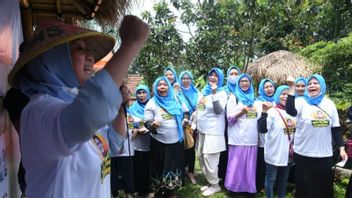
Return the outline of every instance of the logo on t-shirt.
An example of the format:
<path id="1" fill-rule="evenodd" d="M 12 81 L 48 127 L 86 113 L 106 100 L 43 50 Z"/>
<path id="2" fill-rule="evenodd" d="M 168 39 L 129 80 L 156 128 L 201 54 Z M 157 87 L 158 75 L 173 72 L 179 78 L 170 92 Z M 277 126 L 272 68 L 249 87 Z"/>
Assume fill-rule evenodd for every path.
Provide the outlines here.
<path id="1" fill-rule="evenodd" d="M 161 117 L 165 120 L 169 120 L 173 118 L 173 116 L 166 111 L 164 109 L 160 108 L 160 113 Z"/>
<path id="2" fill-rule="evenodd" d="M 206 105 L 206 98 L 202 98 L 199 102 L 197 108 L 199 111 L 204 111 L 206 106 L 205 103 Z"/>
<path id="3" fill-rule="evenodd" d="M 256 119 L 258 114 L 256 111 L 256 107 L 251 107 L 246 114 L 246 118 L 249 119 Z"/>
<path id="4" fill-rule="evenodd" d="M 98 150 L 98 153 L 102 161 L 101 166 L 101 183 L 103 183 L 105 176 L 110 174 L 110 163 L 111 165 L 109 150 L 108 142 L 101 134 L 97 134 L 93 136 L 93 140 L 92 140 L 94 144 Z"/>
<path id="5" fill-rule="evenodd" d="M 128 114 L 127 117 L 128 130 L 129 129 L 133 129 L 134 127 L 134 120 L 132 116 Z"/>
<path id="6" fill-rule="evenodd" d="M 329 116 L 326 113 L 321 110 L 317 110 L 312 113 L 312 116 L 313 118 L 311 122 L 312 122 L 312 126 L 316 128 L 319 127 L 328 127 L 330 123 L 329 118 L 328 120 Z"/>
<path id="7" fill-rule="evenodd" d="M 284 132 L 286 135 L 290 135 L 294 133 L 296 129 L 296 125 L 295 120 L 294 120 L 291 118 L 286 118 L 285 121 L 286 119 L 287 128 L 285 125 Z"/>

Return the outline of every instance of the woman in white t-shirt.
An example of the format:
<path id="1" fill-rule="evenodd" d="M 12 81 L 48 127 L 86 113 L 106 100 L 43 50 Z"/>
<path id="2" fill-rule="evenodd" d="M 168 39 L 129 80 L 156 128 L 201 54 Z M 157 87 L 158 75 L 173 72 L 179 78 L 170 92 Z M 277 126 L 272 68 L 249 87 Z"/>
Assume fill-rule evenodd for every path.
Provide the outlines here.
<path id="1" fill-rule="evenodd" d="M 321 75 L 315 74 L 308 78 L 308 85 L 303 97 L 295 98 L 294 96 L 295 92 L 294 79 L 289 77 L 288 82 L 290 87 L 286 110 L 289 115 L 296 116 L 297 124 L 294 146 L 296 169 L 296 197 L 303 198 L 320 197 L 329 198 L 333 197 L 333 185 L 332 158 L 333 154 L 332 147 L 332 137 L 340 148 L 340 155 L 343 159 L 347 159 L 347 155 L 343 146 L 344 144 L 341 136 L 339 118 L 335 104 L 325 96 L 326 86 L 324 78 Z"/>
<path id="2" fill-rule="evenodd" d="M 186 104 L 187 108 L 189 111 L 189 115 L 192 115 L 196 110 L 197 104 L 200 98 L 200 93 L 195 86 L 193 82 L 193 76 L 191 72 L 189 71 L 183 71 L 180 75 L 181 88 L 181 92 L 183 96 L 184 102 Z M 185 167 L 187 167 L 187 175 L 193 185 L 197 183 L 194 172 L 195 164 L 195 146 L 192 147 L 187 149 L 185 149 Z M 191 119 L 190 122 L 185 125 L 186 129 L 190 128 L 192 123 Z M 196 137 L 196 132 L 192 134 L 194 141 Z M 194 115 L 189 117 L 194 118 Z"/>
<path id="3" fill-rule="evenodd" d="M 219 185 L 218 168 L 220 153 L 226 149 L 224 133 L 225 125 L 225 108 L 227 100 L 227 96 L 226 92 L 222 86 L 223 84 L 224 76 L 222 70 L 218 68 L 213 68 L 209 71 L 207 84 L 202 91 L 202 97 L 197 106 L 197 127 L 198 133 L 197 146 L 197 150 L 200 166 L 207 180 L 208 185 L 201 187 L 202 194 L 205 196 L 209 196 L 220 191 L 221 189 Z"/>
<path id="4" fill-rule="evenodd" d="M 255 181 L 256 177 L 256 166 L 258 143 L 258 138 L 257 121 L 260 117 L 261 111 L 261 102 L 255 100 L 254 91 L 251 77 L 245 73 L 239 76 L 237 80 L 236 95 L 230 95 L 227 106 L 228 134 L 228 142 L 229 146 L 228 155 L 228 161 L 227 172 L 225 182 L 225 186 L 229 191 L 237 193 L 245 192 L 249 197 L 256 193 L 256 185 Z"/>
<path id="5" fill-rule="evenodd" d="M 290 165 L 293 155 L 290 159 L 290 148 L 292 152 L 293 135 L 296 125 L 296 119 L 286 113 L 286 107 L 287 95 L 289 87 L 286 85 L 282 85 L 277 88 L 274 98 L 276 106 L 274 107 L 267 103 L 263 103 L 263 110 L 261 117 L 258 121 L 258 128 L 260 133 L 265 133 L 264 153 L 264 157 L 266 165 L 265 186 L 265 194 L 267 198 L 273 198 L 273 189 L 276 183 L 277 194 L 279 198 L 284 198 L 286 195 L 286 190 L 288 175 L 289 175 Z"/>
<path id="6" fill-rule="evenodd" d="M 264 159 L 264 152 L 265 134 L 263 133 L 259 133 L 258 151 L 257 156 L 256 180 L 256 187 L 258 192 L 262 191 L 264 187 L 265 171 L 266 167 Z M 267 79 L 262 79 L 259 84 L 258 91 L 258 96 L 256 100 L 271 106 L 275 106 L 274 96 L 275 92 L 275 84 L 271 79 L 265 78 Z"/>
<path id="7" fill-rule="evenodd" d="M 172 190 L 182 187 L 182 183 L 184 168 L 184 158 L 183 135 L 183 128 L 182 124 L 183 120 L 183 113 L 181 105 L 176 99 L 174 95 L 173 88 L 165 76 L 156 79 L 153 85 L 154 96 L 147 103 L 144 111 L 145 125 L 151 134 L 150 145 L 151 169 L 152 184 L 157 196 L 172 197 Z"/>
<path id="8" fill-rule="evenodd" d="M 132 141 L 134 149 L 134 174 L 135 190 L 141 197 L 146 195 L 151 192 L 150 185 L 150 176 L 149 178 L 150 173 L 149 169 L 150 169 L 149 163 L 150 153 L 150 135 L 149 131 L 145 128 L 144 123 L 144 110 L 147 103 L 150 97 L 150 93 L 148 87 L 142 84 L 141 84 L 136 87 L 136 100 L 134 104 L 129 108 L 129 114 L 133 117 L 130 119 L 130 123 L 133 124 L 133 130 Z"/>

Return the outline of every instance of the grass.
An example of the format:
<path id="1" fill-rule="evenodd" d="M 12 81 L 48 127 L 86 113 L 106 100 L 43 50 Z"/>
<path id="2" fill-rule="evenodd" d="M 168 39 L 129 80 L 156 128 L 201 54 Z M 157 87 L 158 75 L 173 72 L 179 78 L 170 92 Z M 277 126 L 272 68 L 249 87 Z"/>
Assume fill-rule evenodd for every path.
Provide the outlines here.
<path id="1" fill-rule="evenodd" d="M 204 198 L 204 196 L 202 196 L 202 192 L 200 190 L 201 187 L 207 184 L 206 180 L 200 169 L 199 165 L 198 160 L 196 160 L 195 171 L 198 183 L 197 185 L 193 185 L 187 178 L 185 185 L 180 189 L 176 192 L 177 196 L 177 197 L 184 198 Z M 348 182 L 348 178 L 337 178 L 334 184 L 334 197 L 338 198 L 342 198 L 345 197 L 345 192 Z M 209 197 L 212 198 L 226 198 L 231 197 L 230 193 L 222 186 L 221 185 L 222 191 L 211 196 Z M 288 184 L 287 194 L 286 197 L 289 198 L 294 198 L 294 195 L 292 191 L 294 190 L 294 185 L 292 184 Z M 265 198 L 265 194 L 263 193 L 257 193 L 255 198 Z"/>

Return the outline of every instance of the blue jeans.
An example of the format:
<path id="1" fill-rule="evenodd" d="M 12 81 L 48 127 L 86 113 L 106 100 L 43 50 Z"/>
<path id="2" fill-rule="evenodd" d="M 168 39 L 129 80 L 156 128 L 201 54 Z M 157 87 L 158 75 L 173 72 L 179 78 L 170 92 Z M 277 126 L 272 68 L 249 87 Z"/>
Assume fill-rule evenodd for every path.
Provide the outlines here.
<path id="1" fill-rule="evenodd" d="M 277 184 L 277 190 L 278 198 L 285 198 L 286 194 L 286 190 L 288 177 L 290 168 L 290 165 L 282 167 L 275 166 L 270 164 L 266 163 L 266 167 L 265 184 L 265 193 L 267 198 L 272 198 L 274 197 L 273 193 L 273 189 L 277 178 L 278 181 Z"/>

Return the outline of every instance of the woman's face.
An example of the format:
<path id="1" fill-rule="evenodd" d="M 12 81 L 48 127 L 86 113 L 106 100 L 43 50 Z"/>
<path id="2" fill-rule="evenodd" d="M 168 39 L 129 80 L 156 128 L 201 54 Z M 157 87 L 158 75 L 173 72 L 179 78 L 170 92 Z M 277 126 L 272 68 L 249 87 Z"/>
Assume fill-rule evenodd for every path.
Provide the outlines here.
<path id="1" fill-rule="evenodd" d="M 273 84 L 272 83 L 268 81 L 269 82 L 265 82 L 264 85 L 264 91 L 267 96 L 273 96 L 274 92 L 275 94 L 275 89 Z"/>
<path id="2" fill-rule="evenodd" d="M 137 100 L 141 102 L 141 103 L 145 103 L 147 100 L 147 92 L 145 90 L 141 89 L 137 91 Z"/>
<path id="3" fill-rule="evenodd" d="M 217 85 L 218 83 L 218 78 L 217 73 L 213 71 L 213 73 L 212 71 L 208 77 L 209 84 L 212 85 L 212 84 Z"/>
<path id="4" fill-rule="evenodd" d="M 286 106 L 286 104 L 288 96 L 288 90 L 285 90 L 281 92 L 280 97 L 280 103 L 282 106 Z"/>
<path id="5" fill-rule="evenodd" d="M 157 85 L 157 90 L 159 95 L 162 96 L 167 96 L 168 90 L 168 86 L 166 81 L 164 80 L 160 80 Z"/>
<path id="6" fill-rule="evenodd" d="M 187 89 L 190 87 L 191 83 L 191 79 L 189 75 L 188 74 L 184 74 L 181 79 L 181 82 L 184 88 L 185 87 Z"/>
<path id="7" fill-rule="evenodd" d="M 319 95 L 321 90 L 321 88 L 319 82 L 316 78 L 312 78 L 308 83 L 307 87 L 308 95 L 311 97 L 315 97 Z"/>
<path id="8" fill-rule="evenodd" d="M 167 70 L 165 73 L 165 75 L 172 85 L 173 82 L 174 84 L 175 78 L 171 70 Z"/>
<path id="9" fill-rule="evenodd" d="M 231 76 L 238 77 L 239 75 L 239 71 L 236 69 L 232 69 L 229 74 L 229 76 Z"/>
<path id="10" fill-rule="evenodd" d="M 85 83 L 86 80 L 90 78 L 94 71 L 93 70 L 93 66 L 95 61 L 89 50 L 86 45 L 85 41 L 81 39 L 74 41 L 70 43 L 71 55 L 73 69 L 79 82 L 81 86 Z"/>
<path id="11" fill-rule="evenodd" d="M 302 96 L 304 95 L 305 87 L 305 83 L 301 81 L 297 82 L 299 83 L 296 83 L 295 87 L 295 91 L 298 96 Z"/>
<path id="12" fill-rule="evenodd" d="M 239 85 L 242 90 L 242 91 L 246 91 L 249 90 L 250 86 L 250 82 L 249 78 L 245 77 L 244 77 L 239 81 Z"/>

